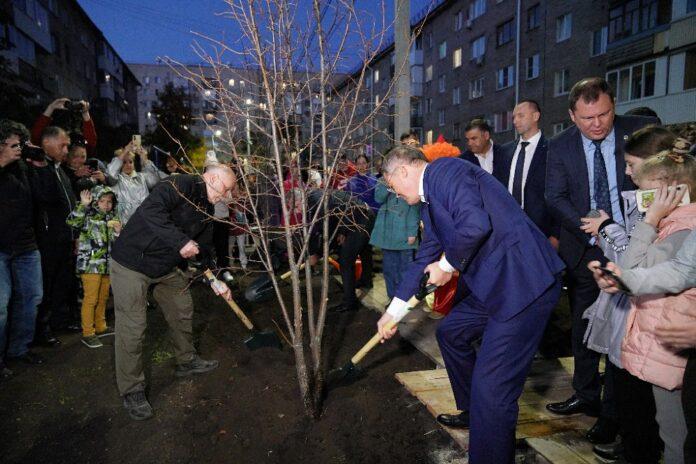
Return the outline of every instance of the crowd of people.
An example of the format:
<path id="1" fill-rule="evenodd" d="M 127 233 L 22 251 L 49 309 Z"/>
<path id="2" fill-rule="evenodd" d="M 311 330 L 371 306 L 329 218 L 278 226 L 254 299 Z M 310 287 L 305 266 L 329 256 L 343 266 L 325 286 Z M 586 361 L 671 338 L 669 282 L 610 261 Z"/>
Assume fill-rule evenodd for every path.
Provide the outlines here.
<path id="1" fill-rule="evenodd" d="M 464 128 L 467 150 L 458 157 L 426 161 L 416 133 L 408 133 L 382 158 L 338 156 L 335 170 L 324 175 L 314 166 L 301 166 L 301 157 L 291 160 L 284 178 L 275 180 L 275 189 L 287 199 L 286 212 L 275 211 L 277 225 L 298 226 L 307 217 L 329 215 L 331 237 L 322 237 L 323 227 L 313 227 L 308 252 L 310 266 L 319 262 L 325 238 L 337 256 L 344 296 L 330 311 L 354 311 L 361 308 L 356 289 L 373 287 L 373 247 L 379 248 L 389 303 L 377 329 L 388 339 L 426 271 L 432 284 L 443 286 L 456 280 L 456 294 L 436 333 L 459 410 L 436 418 L 448 427 L 470 427 L 470 462 L 513 462 L 518 397 L 552 311 L 557 307 L 563 285 L 567 288 L 572 320 L 573 396 L 546 408 L 555 415 L 585 414 L 598 419 L 586 435 L 601 459 L 641 463 L 696 463 L 696 205 L 696 164 L 692 142 L 660 125 L 658 116 L 643 107 L 629 115 L 615 115 L 613 91 L 602 77 L 577 82 L 569 94 L 569 115 L 575 125 L 549 139 L 540 130 L 542 107 L 534 100 L 521 100 L 512 111 L 517 140 L 498 145 L 486 120 L 474 119 Z M 6 363 L 42 364 L 45 360 L 30 349 L 32 345 L 59 346 L 58 331 L 81 331 L 85 347 L 101 348 L 100 336 L 115 334 L 116 383 L 130 417 L 140 421 L 154 415 L 145 393 L 142 353 L 149 288 L 171 327 L 178 377 L 204 373 L 217 368 L 217 361 L 201 359 L 191 342 L 193 304 L 186 279 L 177 268 L 193 257 L 213 268 L 249 267 L 246 245 L 248 205 L 232 198 L 238 180 L 234 168 L 212 161 L 202 175 L 186 174 L 171 156 L 160 170 L 135 139 L 116 152 L 107 166 L 95 157 L 97 137 L 87 103 L 58 98 L 41 115 L 30 133 L 22 124 L 0 120 L 0 376 L 13 376 Z M 69 109 L 82 116 L 82 133 L 69 133 L 51 124 L 54 111 Z M 115 328 L 107 325 L 106 308 L 111 289 L 114 296 Z M 224 282 L 213 286 L 217 294 L 230 295 Z M 607 356 L 604 374 L 599 369 L 601 356 Z"/>

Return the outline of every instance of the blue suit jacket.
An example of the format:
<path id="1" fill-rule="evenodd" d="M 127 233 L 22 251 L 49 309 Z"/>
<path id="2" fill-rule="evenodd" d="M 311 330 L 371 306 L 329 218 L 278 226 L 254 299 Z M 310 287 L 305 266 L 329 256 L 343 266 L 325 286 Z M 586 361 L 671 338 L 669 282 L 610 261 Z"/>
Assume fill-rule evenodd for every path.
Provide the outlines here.
<path id="1" fill-rule="evenodd" d="M 493 143 L 493 171 L 491 174 L 502 183 L 505 176 L 505 168 L 506 164 L 505 159 L 505 153 L 502 145 Z M 468 161 L 477 166 L 480 167 L 480 162 L 473 152 L 467 149 L 458 157 L 464 160 Z"/>
<path id="2" fill-rule="evenodd" d="M 542 135 L 536 147 L 524 186 L 524 211 L 529 217 L 541 230 L 547 237 L 551 236 L 558 237 L 560 227 L 551 214 L 546 204 L 545 197 L 547 153 L 547 139 Z M 519 140 L 515 140 L 502 146 L 502 159 L 505 163 L 500 168 L 501 174 L 499 179 L 507 189 L 511 174 L 513 169 L 512 162 Z"/>
<path id="3" fill-rule="evenodd" d="M 548 207 L 560 225 L 559 254 L 570 270 L 577 266 L 589 244 L 590 236 L 580 230 L 580 218 L 585 216 L 591 207 L 588 170 L 580 132 L 576 126 L 572 126 L 550 140 L 547 161 L 546 189 L 545 194 Z M 658 123 L 658 119 L 638 116 L 617 116 L 614 121 L 615 139 L 616 181 L 620 191 L 631 190 L 635 187 L 630 178 L 625 175 L 625 162 L 623 154 L 624 138 L 646 125 Z M 623 208 L 623 202 L 619 203 Z"/>
<path id="4" fill-rule="evenodd" d="M 443 251 L 449 263 L 460 271 L 459 289 L 467 288 L 488 310 L 492 318 L 503 321 L 510 319 L 526 308 L 552 285 L 563 268 L 562 263 L 546 238 L 525 214 L 499 181 L 477 166 L 456 158 L 441 158 L 428 165 L 424 177 L 424 194 L 426 202 L 421 204 L 421 215 L 425 228 L 425 239 L 419 249 L 415 260 L 406 271 L 396 296 L 405 301 L 416 293 L 421 275 L 428 264 L 438 261 Z"/>

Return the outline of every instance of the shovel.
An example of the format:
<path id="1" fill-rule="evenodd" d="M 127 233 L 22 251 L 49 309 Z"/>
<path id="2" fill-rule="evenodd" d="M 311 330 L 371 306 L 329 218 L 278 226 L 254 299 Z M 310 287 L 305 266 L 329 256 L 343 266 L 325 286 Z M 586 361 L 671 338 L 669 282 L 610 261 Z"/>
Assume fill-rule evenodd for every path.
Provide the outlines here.
<path id="1" fill-rule="evenodd" d="M 352 383 L 363 375 L 363 371 L 358 367 L 358 363 L 376 346 L 381 342 L 382 338 L 378 331 L 344 366 L 330 372 L 328 376 L 329 383 L 336 382 L 347 384 Z M 430 293 L 432 293 L 438 287 L 434 285 L 426 285 L 430 275 L 426 272 L 421 279 L 418 293 L 410 298 L 407 303 L 407 307 L 409 310 L 413 308 Z M 393 319 L 385 326 L 387 330 L 391 330 L 400 322 L 401 318 L 397 320 Z"/>
<path id="2" fill-rule="evenodd" d="M 263 347 L 274 347 L 282 350 L 281 341 L 275 332 L 269 330 L 261 331 L 256 328 L 243 311 L 232 298 L 226 299 L 226 301 L 230 307 L 250 332 L 250 337 L 244 341 L 247 348 L 252 351 Z M 217 285 L 218 281 L 209 269 L 204 272 L 204 277 L 211 286 Z"/>

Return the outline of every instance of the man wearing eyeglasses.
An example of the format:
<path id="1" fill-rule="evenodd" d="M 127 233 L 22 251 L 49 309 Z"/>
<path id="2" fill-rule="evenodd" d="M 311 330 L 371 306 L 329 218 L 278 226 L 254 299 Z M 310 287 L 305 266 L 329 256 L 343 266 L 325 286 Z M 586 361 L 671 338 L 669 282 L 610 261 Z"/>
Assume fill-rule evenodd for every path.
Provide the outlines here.
<path id="1" fill-rule="evenodd" d="M 40 364 L 44 359 L 28 350 L 34 336 L 37 308 L 42 296 L 41 264 L 33 221 L 36 201 L 36 186 L 31 168 L 21 159 L 23 140 L 28 139 L 29 133 L 24 126 L 9 120 L 0 120 L 0 380 L 12 376 L 12 371 L 4 364 L 5 354 L 8 359 L 25 361 L 31 364 Z"/>
<path id="2" fill-rule="evenodd" d="M 416 293 L 423 273 L 429 273 L 428 283 L 442 286 L 450 280 L 456 269 L 460 274 L 454 308 L 437 328 L 437 336 L 459 413 L 438 415 L 437 421 L 447 427 L 470 427 L 469 463 L 511 464 L 514 460 L 515 432 L 518 410 L 517 401 L 522 391 L 525 379 L 550 314 L 560 295 L 560 276 L 563 265 L 546 238 L 524 213 L 499 181 L 479 167 L 456 158 L 442 158 L 428 164 L 417 151 L 407 147 L 398 147 L 389 152 L 383 166 L 384 179 L 395 192 L 411 205 L 420 204 L 425 238 L 413 262 L 407 270 L 392 302 L 378 324 L 378 330 L 384 339 L 393 336 L 396 329 L 389 330 L 384 326 L 392 320 L 399 320 L 407 312 L 406 301 Z M 481 344 L 477 352 L 473 346 L 479 339 Z"/>
<path id="3" fill-rule="evenodd" d="M 117 385 L 125 408 L 133 420 L 145 420 L 153 416 L 153 410 L 145 395 L 145 381 L 142 359 L 142 349 L 146 327 L 147 292 L 153 286 L 153 295 L 164 313 L 170 329 L 177 365 L 174 375 L 181 377 L 204 373 L 216 369 L 218 361 L 204 360 L 198 356 L 192 342 L 192 325 L 193 305 L 188 282 L 177 267 L 193 256 L 209 263 L 209 267 L 214 268 L 213 222 L 214 204 L 222 201 L 230 203 L 237 186 L 235 174 L 228 166 L 210 165 L 202 176 L 181 174 L 160 181 L 131 217 L 112 247 L 111 283 L 114 296 L 115 318 L 115 353 Z M 229 299 L 230 291 L 224 283 L 220 282 L 218 288 L 213 287 L 216 293 Z"/>

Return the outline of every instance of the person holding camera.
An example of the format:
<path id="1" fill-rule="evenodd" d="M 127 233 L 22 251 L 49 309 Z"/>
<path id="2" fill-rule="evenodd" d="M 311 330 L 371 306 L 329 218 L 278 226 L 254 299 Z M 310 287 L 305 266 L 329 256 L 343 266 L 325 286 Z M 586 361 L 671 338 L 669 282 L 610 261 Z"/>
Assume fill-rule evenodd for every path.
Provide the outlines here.
<path id="1" fill-rule="evenodd" d="M 103 162 L 95 158 L 87 158 L 87 146 L 83 139 L 82 141 L 71 140 L 71 144 L 68 153 L 67 162 L 62 166 L 70 180 L 73 191 L 77 196 L 80 191 L 91 189 L 97 185 L 113 186 L 117 183 L 116 179 L 106 173 L 107 169 Z"/>
<path id="2" fill-rule="evenodd" d="M 107 167 L 107 174 L 117 180 L 113 188 L 118 200 L 118 214 L 124 226 L 136 210 L 149 194 L 149 191 L 160 181 L 159 170 L 148 158 L 146 149 L 132 141 L 122 149 L 116 151 L 114 157 Z M 135 158 L 136 154 L 139 158 L 141 171 L 136 171 Z"/>
<path id="3" fill-rule="evenodd" d="M 34 144 L 40 144 L 41 139 L 41 135 L 44 129 L 52 124 L 53 120 L 53 115 L 56 110 L 70 111 L 80 113 L 82 120 L 82 136 L 84 139 L 87 155 L 95 157 L 96 153 L 97 136 L 94 124 L 91 118 L 89 111 L 90 107 L 89 103 L 83 100 L 71 100 L 68 98 L 59 98 L 50 103 L 35 122 L 31 132 L 31 139 Z"/>
<path id="4" fill-rule="evenodd" d="M 0 378 L 9 377 L 12 373 L 4 363 L 6 345 L 8 358 L 19 360 L 32 364 L 41 364 L 43 359 L 29 350 L 29 345 L 33 339 L 36 319 L 37 307 L 42 297 L 41 264 L 34 227 L 34 219 L 36 196 L 35 186 L 30 179 L 33 173 L 25 161 L 21 159 L 23 143 L 29 136 L 27 129 L 21 124 L 8 120 L 0 120 L 0 203 Z"/>

